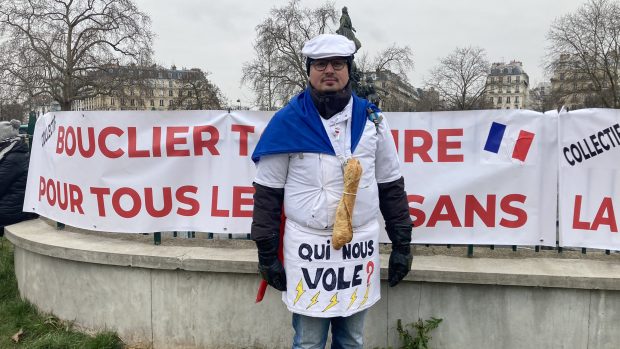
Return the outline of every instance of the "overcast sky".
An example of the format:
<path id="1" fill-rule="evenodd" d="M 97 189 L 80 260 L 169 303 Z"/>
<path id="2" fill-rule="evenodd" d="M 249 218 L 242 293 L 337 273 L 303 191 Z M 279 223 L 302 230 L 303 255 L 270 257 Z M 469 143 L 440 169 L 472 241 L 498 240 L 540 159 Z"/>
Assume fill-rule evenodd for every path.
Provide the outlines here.
<path id="1" fill-rule="evenodd" d="M 395 43 L 402 46 L 407 45 L 413 50 L 415 67 L 408 75 L 411 83 L 417 87 L 421 87 L 430 69 L 437 64 L 439 58 L 447 55 L 457 47 L 472 45 L 485 48 L 490 62 L 521 61 L 530 78 L 531 86 L 548 79 L 543 72 L 542 63 L 547 45 L 546 35 L 553 20 L 578 8 L 586 0 L 531 0 L 509 1 L 481 0 L 422 0 L 344 1 L 338 0 L 334 2 L 339 12 L 343 6 L 347 6 L 358 37 L 362 44 L 361 52 L 366 51 L 370 55 Z M 246 87 L 240 85 L 242 64 L 253 57 L 252 43 L 255 38 L 255 27 L 267 17 L 271 8 L 284 6 L 289 1 L 283 0 L 255 1 L 229 0 L 213 1 L 209 0 L 136 0 L 138 6 L 151 16 L 153 30 L 157 36 L 154 41 L 155 61 L 166 66 L 174 64 L 178 67 L 198 67 L 211 73 L 210 79 L 219 86 L 230 102 L 241 99 L 243 106 L 251 104 L 253 93 Z M 302 6 L 313 7 L 320 2 L 302 0 Z"/>

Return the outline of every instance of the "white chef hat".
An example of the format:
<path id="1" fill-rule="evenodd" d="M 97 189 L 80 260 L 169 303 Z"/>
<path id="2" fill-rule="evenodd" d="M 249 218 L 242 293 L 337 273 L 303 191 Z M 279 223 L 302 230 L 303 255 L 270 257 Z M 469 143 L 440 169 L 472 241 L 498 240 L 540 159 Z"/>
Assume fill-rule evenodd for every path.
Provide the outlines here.
<path id="1" fill-rule="evenodd" d="M 311 60 L 333 57 L 349 57 L 355 53 L 355 43 L 344 36 L 336 34 L 321 34 L 306 42 L 302 50 L 302 54 Z"/>

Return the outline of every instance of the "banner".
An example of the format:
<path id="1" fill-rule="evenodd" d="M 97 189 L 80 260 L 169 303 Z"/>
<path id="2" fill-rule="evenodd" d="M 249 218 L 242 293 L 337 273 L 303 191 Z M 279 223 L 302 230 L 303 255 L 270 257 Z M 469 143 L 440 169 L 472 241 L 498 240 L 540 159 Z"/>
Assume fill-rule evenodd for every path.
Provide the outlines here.
<path id="1" fill-rule="evenodd" d="M 255 168 L 249 157 L 272 112 L 231 113 L 211 111 L 155 112 L 122 112 L 63 112 L 43 115 L 36 123 L 24 209 L 76 227 L 113 232 L 145 232 L 185 230 L 221 233 L 248 232 L 252 215 L 253 193 L 252 180 Z"/>
<path id="2" fill-rule="evenodd" d="M 397 143 L 410 204 L 410 211 L 414 225 L 414 241 L 420 243 L 438 244 L 442 243 L 461 244 L 540 245 L 554 246 L 556 242 L 556 217 L 557 157 L 554 152 L 557 142 L 557 114 L 543 114 L 526 110 L 485 110 L 475 111 L 420 113 L 390 113 L 388 117 Z"/>
<path id="3" fill-rule="evenodd" d="M 249 157 L 273 112 L 237 111 L 229 113 L 222 111 L 119 112 L 62 112 L 46 114 L 37 120 L 24 209 L 76 227 L 93 230 L 117 232 L 146 232 L 182 230 L 248 234 L 251 225 L 254 165 Z M 555 245 L 556 189 L 557 157 L 557 116 L 522 110 L 489 110 L 462 112 L 386 113 L 398 150 L 414 223 L 414 241 L 418 243 Z M 384 233 L 381 242 L 389 241 Z"/>
<path id="4" fill-rule="evenodd" d="M 566 246 L 620 250 L 620 237 L 618 233 L 620 222 L 620 164 L 620 111 L 609 109 L 585 109 L 561 113 L 560 118 L 559 166 L 560 244 Z"/>

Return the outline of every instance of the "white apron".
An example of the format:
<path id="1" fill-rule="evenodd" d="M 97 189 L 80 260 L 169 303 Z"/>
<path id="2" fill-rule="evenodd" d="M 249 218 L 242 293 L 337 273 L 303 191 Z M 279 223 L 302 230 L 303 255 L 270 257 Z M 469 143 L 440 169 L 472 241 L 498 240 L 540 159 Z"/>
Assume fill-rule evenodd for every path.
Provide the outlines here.
<path id="1" fill-rule="evenodd" d="M 316 317 L 348 316 L 371 306 L 380 299 L 379 245 L 378 241 L 379 225 L 376 220 L 355 229 L 352 241 L 336 251 L 331 244 L 331 235 L 316 234 L 287 219 L 284 238 L 284 263 L 287 280 L 287 291 L 283 292 L 282 299 L 291 312 Z"/>
<path id="2" fill-rule="evenodd" d="M 275 188 L 284 188 L 284 210 L 287 217 L 284 240 L 284 266 L 287 278 L 287 291 L 283 292 L 282 299 L 290 311 L 314 317 L 348 316 L 370 307 L 380 299 L 379 230 L 378 218 L 379 210 L 377 183 L 391 182 L 401 177 L 396 149 L 387 122 L 383 121 L 378 128 L 371 122 L 367 120 L 361 139 L 352 155 L 350 149 L 351 135 L 350 121 L 352 102 L 345 109 L 328 120 L 322 120 L 336 155 L 309 153 L 278 154 L 260 157 L 255 183 Z M 336 210 L 344 188 L 342 163 L 352 156 L 359 160 L 363 170 L 357 193 L 352 220 L 354 239 L 340 250 L 334 250 L 331 239 Z"/>

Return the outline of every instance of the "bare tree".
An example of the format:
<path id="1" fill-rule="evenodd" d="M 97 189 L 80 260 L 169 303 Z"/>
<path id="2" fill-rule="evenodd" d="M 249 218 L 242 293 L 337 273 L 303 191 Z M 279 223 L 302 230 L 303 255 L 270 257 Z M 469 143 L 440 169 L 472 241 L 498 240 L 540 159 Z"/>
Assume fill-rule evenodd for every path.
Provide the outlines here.
<path id="1" fill-rule="evenodd" d="M 195 67 L 188 72 L 183 73 L 183 76 L 178 80 L 179 88 L 178 94 L 175 99 L 173 105 L 173 109 L 199 110 L 214 109 L 222 109 L 224 98 L 219 88 L 209 81 L 205 72 Z"/>
<path id="2" fill-rule="evenodd" d="M 23 104 L 18 103 L 14 101 L 12 102 L 8 102 L 2 101 L 0 104 L 0 121 L 9 121 L 13 119 L 17 119 L 24 122 L 25 116 L 27 112 Z"/>
<path id="3" fill-rule="evenodd" d="M 373 70 L 377 72 L 389 71 L 398 75 L 403 79 L 407 79 L 406 73 L 414 68 L 413 55 L 411 48 L 408 46 L 399 47 L 394 42 L 391 46 L 377 53 L 372 63 Z"/>
<path id="4" fill-rule="evenodd" d="M 440 60 L 440 64 L 431 70 L 429 80 L 426 82 L 427 88 L 433 88 L 439 95 L 445 104 L 446 108 L 452 110 L 468 110 L 482 108 L 485 101 L 483 96 L 486 88 L 486 80 L 490 66 L 483 48 L 475 47 L 466 47 L 464 48 L 457 48 L 449 55 Z"/>
<path id="5" fill-rule="evenodd" d="M 619 84 L 620 52 L 620 5 L 617 1 L 609 0 L 590 0 L 575 11 L 559 18 L 553 22 L 547 36 L 550 45 L 547 60 L 547 69 L 553 76 L 553 94 L 558 104 L 573 102 L 578 105 L 587 107 L 592 106 L 598 106 L 612 108 L 620 108 L 620 88 Z"/>
<path id="6" fill-rule="evenodd" d="M 414 111 L 416 103 L 415 96 L 415 90 L 408 80 L 406 73 L 413 69 L 413 54 L 409 46 L 398 47 L 395 42 L 389 47 L 376 53 L 373 58 L 369 58 L 366 53 L 361 54 L 356 60 L 355 64 L 364 77 L 362 79 L 356 87 L 358 94 L 365 95 L 368 89 L 372 89 L 376 91 L 376 97 L 380 103 L 382 110 L 387 111 Z M 368 77 L 373 77 L 374 86 L 370 87 L 371 81 Z"/>
<path id="7" fill-rule="evenodd" d="M 317 8 L 302 8 L 299 0 L 292 0 L 282 8 L 272 8 L 269 17 L 256 27 L 257 36 L 254 44 L 255 58 L 244 64 L 243 69 L 242 83 L 250 85 L 256 93 L 256 103 L 259 108 L 271 110 L 283 105 L 293 96 L 305 88 L 307 84 L 307 79 L 305 63 L 301 50 L 305 42 L 315 36 L 329 31 L 336 22 L 337 12 L 333 3 L 326 3 Z"/>
<path id="8" fill-rule="evenodd" d="M 254 49 L 257 57 L 252 61 L 244 64 L 242 82 L 250 84 L 256 95 L 255 104 L 262 110 L 274 110 L 278 104 L 278 87 L 284 85 L 279 83 L 284 80 L 279 78 L 279 76 L 286 75 L 276 70 L 285 68 L 277 63 L 278 58 L 275 44 L 268 41 L 274 38 L 264 37 L 261 44 L 256 43 Z"/>
<path id="9" fill-rule="evenodd" d="M 139 63 L 149 59 L 151 52 L 151 44 L 153 35 L 150 29 L 150 18 L 138 9 L 132 0 L 0 0 L 0 30 L 5 39 L 0 46 L 0 68 L 9 73 L 5 84 L 14 84 L 28 90 L 30 95 L 47 94 L 60 104 L 62 110 L 70 110 L 72 101 L 92 97 L 118 88 L 110 85 L 110 80 L 99 78 L 107 74 L 96 74 L 108 67 L 120 63 L 135 62 Z"/>
<path id="10" fill-rule="evenodd" d="M 33 101 L 38 98 L 42 87 L 41 81 L 45 73 L 40 57 L 33 56 L 28 54 L 24 44 L 13 45 L 10 49 L 7 45 L 0 45 L 0 94 L 3 101 L 11 100 L 14 101 L 20 101 L 25 105 L 30 107 Z"/>

